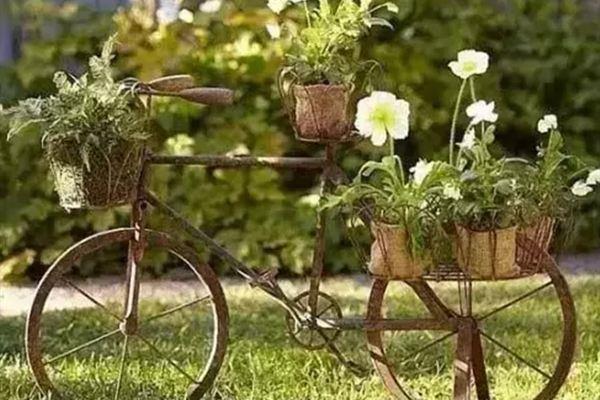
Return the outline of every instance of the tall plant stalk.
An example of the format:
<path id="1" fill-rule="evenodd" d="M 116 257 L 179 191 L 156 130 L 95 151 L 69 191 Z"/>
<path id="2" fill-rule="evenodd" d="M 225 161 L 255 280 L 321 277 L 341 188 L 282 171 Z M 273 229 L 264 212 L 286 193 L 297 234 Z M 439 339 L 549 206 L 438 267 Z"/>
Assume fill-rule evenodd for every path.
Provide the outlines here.
<path id="1" fill-rule="evenodd" d="M 456 128 L 458 117 L 459 112 L 464 92 L 467 82 L 466 78 L 462 83 L 458 94 L 455 106 L 451 128 L 450 138 L 449 161 L 450 165 L 454 165 L 454 150 L 455 144 Z"/>

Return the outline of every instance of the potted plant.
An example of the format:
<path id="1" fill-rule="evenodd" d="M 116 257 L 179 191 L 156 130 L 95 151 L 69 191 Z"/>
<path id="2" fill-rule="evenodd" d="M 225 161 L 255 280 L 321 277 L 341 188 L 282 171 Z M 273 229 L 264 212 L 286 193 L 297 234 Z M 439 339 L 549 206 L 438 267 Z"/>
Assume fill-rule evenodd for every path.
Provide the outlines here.
<path id="1" fill-rule="evenodd" d="M 5 110 L 11 121 L 9 139 L 35 126 L 43 132 L 42 145 L 51 169 L 61 205 L 66 209 L 107 207 L 127 203 L 134 199 L 141 168 L 144 142 L 148 137 L 143 106 L 136 96 L 113 80 L 110 67 L 115 39 L 114 35 L 104 43 L 101 55 L 92 57 L 89 62 L 89 72 L 77 79 L 62 72 L 57 72 L 54 77 L 57 93 L 45 98 L 33 98 L 22 101 L 16 106 Z"/>
<path id="2" fill-rule="evenodd" d="M 455 251 L 459 267 L 471 277 L 481 279 L 491 279 L 511 277 L 519 273 L 519 269 L 516 263 L 517 247 L 517 233 L 523 206 L 526 202 L 522 185 L 518 173 L 508 165 L 507 159 L 495 159 L 490 153 L 487 146 L 494 141 L 492 124 L 480 137 L 473 131 L 467 132 L 465 141 L 473 141 L 471 145 L 462 147 L 457 158 L 459 163 L 469 165 L 462 173 L 460 183 L 461 199 L 451 204 L 447 210 L 451 214 L 456 226 Z"/>
<path id="3" fill-rule="evenodd" d="M 360 71 L 374 67 L 374 62 L 361 61 L 360 52 L 360 42 L 362 37 L 367 34 L 373 25 L 392 26 L 385 19 L 372 16 L 377 11 L 384 8 L 392 12 L 398 12 L 398 6 L 389 2 L 374 7 L 372 0 L 361 0 L 359 5 L 355 0 L 341 0 L 335 9 L 328 0 L 319 0 L 319 7 L 311 8 L 305 0 L 290 3 L 302 3 L 307 25 L 298 32 L 293 34 L 292 47 L 285 59 L 285 64 L 281 71 L 278 79 L 280 92 L 298 138 L 311 141 L 339 141 L 350 134 L 352 126 L 350 101 L 353 96 L 357 75 Z M 281 13 L 290 2 L 286 0 L 271 0 L 268 5 L 277 14 Z"/>
<path id="4" fill-rule="evenodd" d="M 539 120 L 537 126 L 537 131 L 542 135 L 547 135 L 546 143 L 538 148 L 537 159 L 529 164 L 529 173 L 524 175 L 528 177 L 527 194 L 534 206 L 533 211 L 527 214 L 531 216 L 521 231 L 536 248 L 544 252 L 549 252 L 557 222 L 566 220 L 577 205 L 577 200 L 589 194 L 594 186 L 600 182 L 600 170 L 590 170 L 582 161 L 575 157 L 564 153 L 564 140 L 558 129 L 558 118 L 550 113 Z M 539 252 L 532 251 L 524 254 L 527 259 L 523 262 L 537 264 L 540 256 Z M 587 175 L 584 179 L 579 179 Z"/>
<path id="5" fill-rule="evenodd" d="M 432 250 L 437 242 L 434 238 L 445 233 L 435 213 L 437 200 L 447 194 L 453 195 L 441 183 L 450 180 L 455 174 L 455 169 L 446 163 L 421 160 L 412 168 L 410 175 L 404 170 L 401 159 L 395 154 L 394 139 L 405 139 L 408 135 L 409 104 L 405 101 L 397 99 L 393 94 L 384 92 L 374 92 L 371 96 L 363 99 L 358 104 L 358 110 L 355 125 L 360 135 L 370 138 L 374 145 L 381 146 L 389 141 L 389 154 L 380 161 L 368 161 L 362 166 L 351 185 L 340 187 L 336 193 L 327 197 L 322 208 L 345 208 L 360 216 L 365 212 L 369 213 L 370 229 L 374 238 L 371 247 L 371 258 L 368 268 L 372 274 L 397 279 L 415 279 L 421 277 L 434 262 L 435 254 Z"/>
<path id="6" fill-rule="evenodd" d="M 495 124 L 499 116 L 495 111 L 495 103 L 476 99 L 475 77 L 485 73 L 489 66 L 489 57 L 486 53 L 474 50 L 465 50 L 458 53 L 457 60 L 450 62 L 449 67 L 454 74 L 463 80 L 456 101 L 450 135 L 450 148 L 449 161 L 461 172 L 460 183 L 461 199 L 448 205 L 443 211 L 447 215 L 446 219 L 455 222 L 455 253 L 459 267 L 472 278 L 493 279 L 514 276 L 520 271 L 516 263 L 517 242 L 516 240 L 519 221 L 525 201 L 521 177 L 509 164 L 505 158 L 496 159 L 491 153 L 489 147 L 495 140 Z M 458 146 L 458 152 L 455 157 L 455 139 L 458 119 L 462 101 L 468 87 L 472 103 L 465 109 L 470 121 Z"/>

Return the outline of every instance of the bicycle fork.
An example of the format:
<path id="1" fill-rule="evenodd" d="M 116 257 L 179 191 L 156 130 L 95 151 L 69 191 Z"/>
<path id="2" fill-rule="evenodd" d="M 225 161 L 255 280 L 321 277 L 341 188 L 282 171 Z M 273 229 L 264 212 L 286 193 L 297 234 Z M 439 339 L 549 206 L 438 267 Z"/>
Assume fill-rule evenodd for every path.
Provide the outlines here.
<path id="1" fill-rule="evenodd" d="M 136 335 L 139 328 L 139 303 L 140 281 L 141 272 L 139 268 L 140 261 L 142 260 L 146 244 L 144 233 L 146 202 L 143 200 L 137 199 L 133 206 L 132 215 L 132 225 L 135 231 L 133 240 L 129 242 L 127 261 L 126 280 L 127 285 L 126 289 L 124 318 L 120 325 L 120 329 L 124 335 L 129 336 Z"/>

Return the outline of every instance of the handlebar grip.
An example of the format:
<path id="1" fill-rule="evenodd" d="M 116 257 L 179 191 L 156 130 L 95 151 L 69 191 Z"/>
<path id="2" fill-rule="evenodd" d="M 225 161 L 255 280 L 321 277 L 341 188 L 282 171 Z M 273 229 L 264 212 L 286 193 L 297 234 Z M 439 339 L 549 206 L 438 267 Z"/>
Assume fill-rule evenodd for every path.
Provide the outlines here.
<path id="1" fill-rule="evenodd" d="M 181 90 L 177 94 L 177 96 L 189 101 L 206 105 L 231 105 L 234 101 L 234 93 L 232 90 L 223 88 L 193 88 Z"/>
<path id="2" fill-rule="evenodd" d="M 178 92 L 182 90 L 193 88 L 196 86 L 194 79 L 191 75 L 175 75 L 158 78 L 151 81 L 147 83 L 147 86 L 153 90 L 157 91 L 172 92 Z"/>

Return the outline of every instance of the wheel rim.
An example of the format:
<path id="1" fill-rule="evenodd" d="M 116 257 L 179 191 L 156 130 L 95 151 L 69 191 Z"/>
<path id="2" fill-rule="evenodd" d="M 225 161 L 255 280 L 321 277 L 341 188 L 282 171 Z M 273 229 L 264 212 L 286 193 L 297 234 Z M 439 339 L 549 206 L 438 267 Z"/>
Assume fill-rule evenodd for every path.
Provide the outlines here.
<path id="1" fill-rule="evenodd" d="M 537 395 L 530 397 L 536 400 L 546 400 L 554 398 L 564 383 L 569 373 L 575 352 L 576 332 L 575 310 L 573 301 L 566 281 L 550 256 L 546 255 L 543 263 L 545 275 L 550 279 L 546 284 L 537 286 L 518 302 L 524 301 L 550 286 L 554 288 L 553 294 L 557 300 L 561 315 L 561 327 L 560 344 L 553 371 L 548 376 L 545 384 L 540 390 L 536 391 Z M 418 399 L 406 384 L 402 383 L 393 364 L 386 354 L 386 346 L 383 339 L 384 332 L 371 331 L 366 334 L 373 364 L 388 390 L 398 399 Z M 367 319 L 378 319 L 382 317 L 382 310 L 385 294 L 390 283 L 388 280 L 376 279 L 373 283 L 367 314 Z M 506 353 L 506 350 L 499 347 L 504 345 L 495 339 L 482 328 L 477 328 L 479 338 Z M 478 321 L 479 324 L 509 308 L 501 306 L 491 312 L 482 315 L 484 321 Z M 438 336 L 439 342 L 434 344 L 442 343 L 457 334 L 459 332 L 450 332 Z M 473 396 L 477 396 L 477 386 L 474 390 L 469 383 L 469 391 Z M 490 398 L 484 390 L 479 395 L 478 399 Z M 529 362 L 524 359 L 516 361 Z M 487 371 L 484 365 L 483 372 Z"/>
<path id="2" fill-rule="evenodd" d="M 62 398 L 71 398 L 66 389 L 54 384 L 48 370 L 63 360 L 74 357 L 94 346 L 107 346 L 109 342 L 120 335 L 125 338 L 120 346 L 117 366 L 118 374 L 111 397 L 118 398 L 123 387 L 122 379 L 127 378 L 128 362 L 132 359 L 133 345 L 146 347 L 138 355 L 146 352 L 164 356 L 164 362 L 172 368 L 169 372 L 174 375 L 176 370 L 180 368 L 179 374 L 186 374 L 188 379 L 186 399 L 199 400 L 212 385 L 222 364 L 226 351 L 228 332 L 228 316 L 225 298 L 216 276 L 208 266 L 200 262 L 192 250 L 173 241 L 166 234 L 150 231 L 145 232 L 149 248 L 160 249 L 173 255 L 175 260 L 189 268 L 193 275 L 202 285 L 204 300 L 199 296 L 190 302 L 180 303 L 142 319 L 142 328 L 134 338 L 122 333 L 119 326 L 95 338 L 97 342 L 93 343 L 85 342 L 80 345 L 88 345 L 80 349 L 76 346 L 56 356 L 44 359 L 45 344 L 52 348 L 54 344 L 47 339 L 51 332 L 44 332 L 42 325 L 46 322 L 50 323 L 50 314 L 45 320 L 43 312 L 49 296 L 58 283 L 76 262 L 87 256 L 94 256 L 96 252 L 111 245 L 127 244 L 133 239 L 134 229 L 124 228 L 105 232 L 92 236 L 78 243 L 62 254 L 47 272 L 40 282 L 28 317 L 26 331 L 26 349 L 28 362 L 37 384 L 43 393 L 51 393 Z M 211 337 L 205 340 L 207 347 L 202 356 L 204 364 L 202 370 L 192 373 L 177 365 L 162 348 L 168 345 L 158 340 L 162 334 L 159 329 L 152 329 L 155 325 L 175 316 L 181 319 L 181 313 L 190 312 L 193 307 L 199 307 L 210 305 L 209 315 L 212 321 L 205 325 L 211 327 Z M 112 320 L 122 318 L 83 289 L 75 287 L 80 294 L 89 298 L 91 307 L 90 313 L 96 310 Z M 144 362 L 134 366 L 144 372 Z M 196 351 L 203 351 L 194 347 L 195 343 L 187 343 Z M 112 362 L 117 361 L 117 357 L 106 357 Z M 198 325 L 203 322 L 195 321 L 188 326 Z M 144 359 L 145 365 L 154 366 L 150 363 Z M 193 293 L 198 294 L 195 283 Z M 189 360 L 185 360 L 185 365 L 189 365 Z M 95 360 L 92 352 L 91 361 Z"/>

